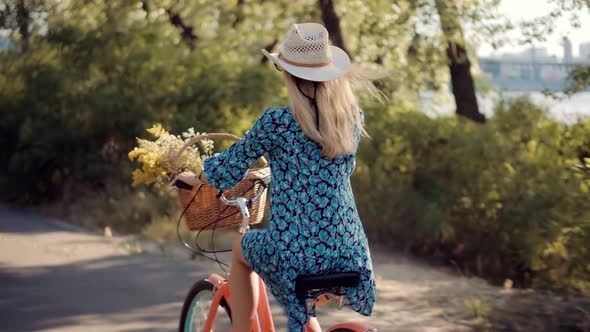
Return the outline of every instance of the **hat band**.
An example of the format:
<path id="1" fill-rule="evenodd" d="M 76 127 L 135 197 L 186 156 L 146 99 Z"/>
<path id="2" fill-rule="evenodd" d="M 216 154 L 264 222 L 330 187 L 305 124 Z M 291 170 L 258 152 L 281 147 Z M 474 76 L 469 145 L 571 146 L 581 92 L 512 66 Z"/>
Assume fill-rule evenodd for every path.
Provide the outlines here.
<path id="1" fill-rule="evenodd" d="M 288 64 L 300 67 L 321 67 L 329 65 L 331 62 L 331 60 L 329 60 L 325 62 L 314 64 L 309 64 L 296 62 L 285 58 L 282 54 L 283 53 L 279 53 L 277 57 Z"/>

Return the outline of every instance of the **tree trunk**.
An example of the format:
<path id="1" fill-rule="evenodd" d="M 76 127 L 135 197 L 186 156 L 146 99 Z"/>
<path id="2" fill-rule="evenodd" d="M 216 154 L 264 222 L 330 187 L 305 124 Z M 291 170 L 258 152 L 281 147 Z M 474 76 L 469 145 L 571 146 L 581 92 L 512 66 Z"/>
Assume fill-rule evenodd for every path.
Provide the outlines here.
<path id="1" fill-rule="evenodd" d="M 29 49 L 29 45 L 30 33 L 29 28 L 30 18 L 30 14 L 29 10 L 25 7 L 25 0 L 18 0 L 16 4 L 16 19 L 18 27 L 19 32 L 22 38 L 22 51 L 25 52 Z"/>
<path id="2" fill-rule="evenodd" d="M 143 0 L 141 1 L 142 7 L 142 8 L 146 13 L 148 16 L 150 13 L 150 6 L 147 0 Z"/>
<path id="3" fill-rule="evenodd" d="M 485 116 L 479 110 L 475 92 L 475 87 L 472 75 L 470 69 L 470 62 L 466 51 L 461 24 L 458 17 L 458 10 L 455 6 L 454 2 L 450 0 L 436 0 L 436 5 L 439 16 L 444 37 L 447 41 L 447 56 L 449 63 L 452 87 L 456 105 L 456 113 L 476 122 L 485 123 Z"/>
<path id="4" fill-rule="evenodd" d="M 319 5 L 321 10 L 321 14 L 323 22 L 330 35 L 330 39 L 334 45 L 342 49 L 350 55 L 346 47 L 342 33 L 340 27 L 340 21 L 335 9 L 333 0 L 319 0 Z"/>
<path id="5" fill-rule="evenodd" d="M 235 19 L 232 23 L 232 28 L 234 28 L 235 29 L 240 22 L 243 21 L 244 17 L 244 13 L 242 7 L 244 4 L 244 0 L 239 0 L 237 1 L 236 10 L 236 15 Z"/>
<path id="6" fill-rule="evenodd" d="M 484 123 L 486 119 L 484 115 L 479 112 L 474 83 L 470 68 L 470 62 L 464 47 L 456 43 L 448 42 L 447 51 L 447 56 L 450 62 L 449 66 L 450 70 L 452 87 L 453 92 L 457 109 L 457 114 L 465 117 L 477 122 Z"/>

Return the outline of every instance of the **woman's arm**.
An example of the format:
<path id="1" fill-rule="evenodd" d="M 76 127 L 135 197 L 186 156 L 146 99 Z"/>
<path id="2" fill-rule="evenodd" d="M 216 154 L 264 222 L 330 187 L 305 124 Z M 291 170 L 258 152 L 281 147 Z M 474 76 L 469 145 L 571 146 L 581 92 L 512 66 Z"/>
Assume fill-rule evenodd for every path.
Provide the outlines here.
<path id="1" fill-rule="evenodd" d="M 274 128 L 272 113 L 275 109 L 267 109 L 258 119 L 253 126 L 244 136 L 240 141 L 232 145 L 225 151 L 208 158 L 204 162 L 204 166 L 202 180 L 207 181 L 218 189 L 228 189 L 233 187 L 246 176 L 248 169 L 262 156 L 272 148 L 272 136 Z"/>

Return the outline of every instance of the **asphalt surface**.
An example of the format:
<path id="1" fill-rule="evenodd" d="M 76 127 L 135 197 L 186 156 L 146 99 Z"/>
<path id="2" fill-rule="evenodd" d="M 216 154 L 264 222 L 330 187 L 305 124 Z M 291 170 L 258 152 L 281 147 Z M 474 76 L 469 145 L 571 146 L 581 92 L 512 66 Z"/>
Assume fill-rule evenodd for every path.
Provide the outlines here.
<path id="1" fill-rule="evenodd" d="M 44 331 L 82 332 L 93 331 L 108 332 L 177 331 L 182 303 L 192 284 L 213 272 L 225 275 L 217 264 L 202 260 L 190 260 L 181 255 L 163 255 L 158 252 L 137 254 L 121 243 L 118 238 L 112 239 L 85 231 L 60 221 L 41 217 L 28 213 L 0 207 L 0 332 Z M 452 303 L 457 303 L 460 312 L 465 299 L 477 296 L 483 290 L 489 291 L 489 287 L 481 280 L 465 278 L 447 271 L 420 264 L 409 258 L 396 256 L 390 253 L 371 251 L 377 281 L 378 299 L 371 317 L 362 316 L 347 309 L 339 311 L 331 304 L 318 310 L 318 317 L 324 329 L 334 324 L 349 321 L 363 322 L 378 328 L 380 332 L 392 331 L 409 332 L 453 332 L 470 330 L 448 318 Z M 272 312 L 277 331 L 286 331 L 286 316 L 270 295 Z"/>
<path id="2" fill-rule="evenodd" d="M 183 299 L 193 283 L 214 270 L 217 266 L 204 262 L 192 261 L 152 254 L 132 254 L 130 250 L 99 235 L 88 233 L 59 222 L 8 209 L 0 209 L 0 331 L 6 332 L 19 331 L 124 331 L 128 332 L 143 331 L 176 331 Z"/>

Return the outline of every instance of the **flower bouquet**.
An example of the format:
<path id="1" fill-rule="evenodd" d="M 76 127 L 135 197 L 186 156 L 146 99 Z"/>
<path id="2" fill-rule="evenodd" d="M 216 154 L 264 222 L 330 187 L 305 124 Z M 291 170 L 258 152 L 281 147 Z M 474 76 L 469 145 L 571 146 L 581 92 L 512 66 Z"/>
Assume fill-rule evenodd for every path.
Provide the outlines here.
<path id="1" fill-rule="evenodd" d="M 240 141 L 239 137 L 229 134 L 196 134 L 192 128 L 178 137 L 169 133 L 158 124 L 147 130 L 157 139 L 153 141 L 138 138 L 138 146 L 129 152 L 129 158 L 140 163 L 141 167 L 133 171 L 133 182 L 135 186 L 142 184 L 154 185 L 161 190 L 166 190 L 175 176 L 184 171 L 196 172 L 202 168 L 204 160 L 212 154 L 213 146 L 212 138 Z M 188 189 L 177 188 L 178 196 L 189 230 L 196 230 L 211 229 L 238 226 L 242 221 L 242 217 L 237 207 L 225 205 L 220 201 L 217 189 L 208 183 Z M 260 190 L 264 190 L 264 194 L 249 207 L 250 213 L 250 224 L 258 223 L 262 220 L 266 198 L 266 186 L 262 187 L 261 180 L 267 178 L 270 174 L 270 169 L 265 159 L 261 158 L 264 167 L 249 170 L 245 178 L 233 188 L 224 191 L 224 195 L 231 197 L 239 197 L 251 198 Z"/>
<path id="2" fill-rule="evenodd" d="M 203 168 L 203 160 L 212 155 L 213 147 L 213 141 L 206 139 L 201 140 L 197 143 L 189 145 L 175 161 L 177 154 L 184 146 L 200 134 L 195 132 L 192 127 L 180 135 L 172 135 L 159 124 L 157 124 L 147 130 L 156 140 L 137 139 L 138 144 L 128 155 L 131 161 L 136 160 L 141 164 L 140 168 L 134 170 L 132 174 L 133 178 L 133 185 L 136 186 L 143 184 L 150 185 L 154 185 L 161 190 L 166 190 L 175 175 L 184 171 L 189 171 L 196 172 Z"/>

